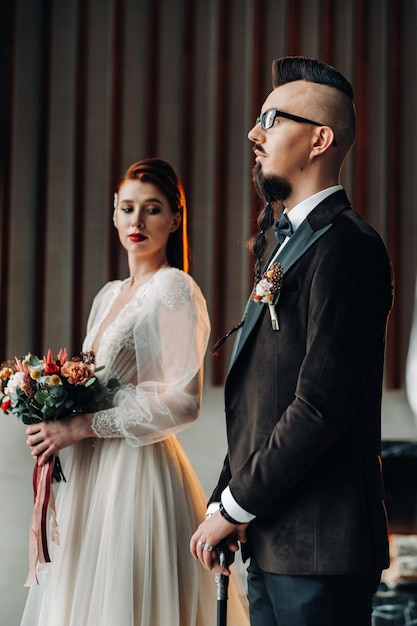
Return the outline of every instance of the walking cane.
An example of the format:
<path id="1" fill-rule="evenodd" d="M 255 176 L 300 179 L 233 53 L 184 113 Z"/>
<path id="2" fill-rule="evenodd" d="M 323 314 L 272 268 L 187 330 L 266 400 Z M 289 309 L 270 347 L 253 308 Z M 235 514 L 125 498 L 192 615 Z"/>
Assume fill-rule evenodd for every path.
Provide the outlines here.
<path id="1" fill-rule="evenodd" d="M 226 626 L 227 618 L 227 604 L 228 594 L 229 576 L 216 572 L 215 576 L 217 597 L 217 626 Z M 228 567 L 234 562 L 234 553 L 229 550 L 225 544 L 222 542 L 217 545 L 215 549 L 219 558 L 220 566 L 224 567 Z"/>

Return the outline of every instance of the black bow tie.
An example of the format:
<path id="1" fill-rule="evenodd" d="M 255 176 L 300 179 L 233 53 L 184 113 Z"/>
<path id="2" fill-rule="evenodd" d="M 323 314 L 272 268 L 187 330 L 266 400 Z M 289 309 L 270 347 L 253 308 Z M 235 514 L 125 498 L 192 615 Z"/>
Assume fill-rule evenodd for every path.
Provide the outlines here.
<path id="1" fill-rule="evenodd" d="M 286 237 L 290 237 L 293 232 L 292 226 L 287 214 L 283 212 L 280 217 L 278 223 L 276 222 L 274 226 L 275 235 L 280 245 L 282 244 Z"/>

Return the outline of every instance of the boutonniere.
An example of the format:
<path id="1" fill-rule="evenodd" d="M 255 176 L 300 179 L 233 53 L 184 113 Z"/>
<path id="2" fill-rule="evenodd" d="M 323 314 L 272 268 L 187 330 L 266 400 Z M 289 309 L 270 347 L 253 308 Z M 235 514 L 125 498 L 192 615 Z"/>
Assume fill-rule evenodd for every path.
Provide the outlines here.
<path id="1" fill-rule="evenodd" d="M 284 272 L 281 264 L 278 262 L 272 264 L 261 277 L 259 281 L 256 285 L 252 296 L 253 300 L 259 304 L 266 304 L 268 305 L 271 318 L 272 328 L 274 330 L 279 330 L 278 318 L 275 306 L 278 301 L 282 284 L 283 276 Z"/>

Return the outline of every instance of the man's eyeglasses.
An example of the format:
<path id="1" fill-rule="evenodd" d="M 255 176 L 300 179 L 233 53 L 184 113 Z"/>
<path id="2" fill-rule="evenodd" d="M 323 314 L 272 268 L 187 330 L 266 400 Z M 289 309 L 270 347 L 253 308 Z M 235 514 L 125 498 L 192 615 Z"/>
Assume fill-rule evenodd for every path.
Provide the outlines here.
<path id="1" fill-rule="evenodd" d="M 277 117 L 285 118 L 296 122 L 301 123 L 309 124 L 321 127 L 327 125 L 306 118 L 295 115 L 275 109 L 269 109 L 260 115 L 256 120 L 256 124 L 260 123 L 262 130 L 267 130 L 271 128 L 274 124 Z M 334 137 L 333 145 L 337 145 Z"/>

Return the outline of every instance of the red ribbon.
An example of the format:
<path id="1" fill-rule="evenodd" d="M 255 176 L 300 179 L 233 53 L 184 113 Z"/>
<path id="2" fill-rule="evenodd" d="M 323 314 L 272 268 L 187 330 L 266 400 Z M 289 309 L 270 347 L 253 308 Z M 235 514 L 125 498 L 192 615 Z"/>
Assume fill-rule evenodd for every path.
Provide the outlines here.
<path id="1" fill-rule="evenodd" d="M 56 518 L 55 501 L 52 486 L 52 475 L 55 459 L 55 457 L 51 457 L 48 461 L 46 465 L 40 466 L 36 463 L 34 467 L 33 474 L 34 505 L 30 524 L 29 545 L 29 571 L 25 586 L 28 587 L 38 581 L 36 573 L 39 564 L 42 567 L 51 562 L 48 547 L 48 512 L 52 519 L 51 534 L 51 539 L 57 544 L 59 544 L 59 536 Z"/>

